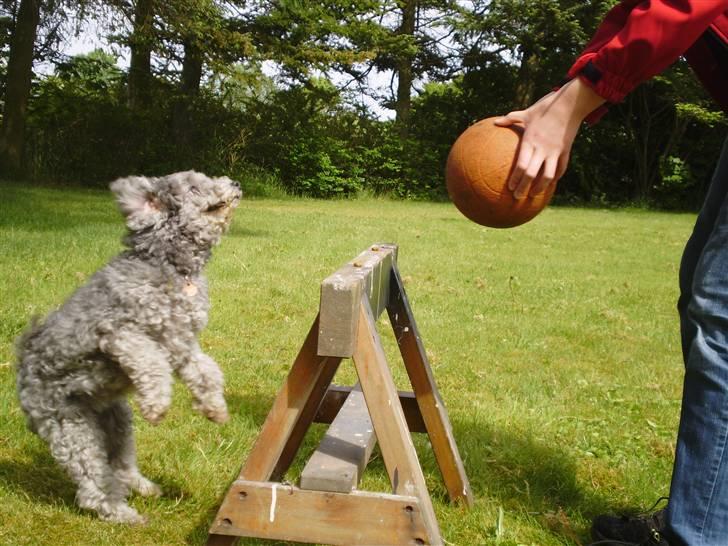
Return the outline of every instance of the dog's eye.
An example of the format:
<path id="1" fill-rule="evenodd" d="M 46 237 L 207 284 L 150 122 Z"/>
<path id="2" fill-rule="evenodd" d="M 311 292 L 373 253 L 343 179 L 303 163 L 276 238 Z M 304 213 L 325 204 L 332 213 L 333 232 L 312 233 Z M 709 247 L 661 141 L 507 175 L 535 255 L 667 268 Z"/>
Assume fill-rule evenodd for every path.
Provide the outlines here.
<path id="1" fill-rule="evenodd" d="M 226 204 L 225 202 L 219 202 L 208 207 L 205 211 L 205 212 L 210 213 L 218 211 L 223 208 Z"/>

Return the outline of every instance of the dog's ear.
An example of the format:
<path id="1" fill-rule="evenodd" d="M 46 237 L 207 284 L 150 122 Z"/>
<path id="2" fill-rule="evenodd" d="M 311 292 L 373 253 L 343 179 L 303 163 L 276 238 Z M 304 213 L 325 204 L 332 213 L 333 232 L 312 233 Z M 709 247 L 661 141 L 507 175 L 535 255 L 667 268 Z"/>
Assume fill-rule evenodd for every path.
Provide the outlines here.
<path id="1" fill-rule="evenodd" d="M 138 176 L 133 176 L 119 179 L 111 183 L 110 188 L 116 197 L 119 208 L 126 219 L 127 226 L 133 230 L 139 230 L 154 224 L 159 219 L 164 207 L 158 198 L 155 180 Z"/>

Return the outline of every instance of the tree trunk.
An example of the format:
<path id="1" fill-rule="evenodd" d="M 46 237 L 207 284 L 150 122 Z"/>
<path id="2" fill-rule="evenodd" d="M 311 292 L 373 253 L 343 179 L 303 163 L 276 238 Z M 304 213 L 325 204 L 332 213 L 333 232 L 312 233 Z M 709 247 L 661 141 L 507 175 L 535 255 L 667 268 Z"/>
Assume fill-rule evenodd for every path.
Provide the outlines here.
<path id="1" fill-rule="evenodd" d="M 203 63 L 201 52 L 197 46 L 190 41 L 184 43 L 185 54 L 183 62 L 180 84 L 180 95 L 175 104 L 173 125 L 174 135 L 178 148 L 187 148 L 191 144 L 193 128 L 190 114 L 193 101 L 198 94 L 202 75 Z"/>
<path id="2" fill-rule="evenodd" d="M 31 85 L 34 47 L 40 16 L 40 0 L 21 0 L 10 48 L 7 70 L 7 82 L 4 113 L 0 133 L 0 166 L 5 174 L 16 175 L 20 174 L 22 163 L 26 114 Z"/>
<path id="3" fill-rule="evenodd" d="M 538 68 L 538 57 L 527 46 L 523 46 L 521 62 L 518 72 L 518 77 L 515 92 L 515 104 L 518 109 L 524 109 L 530 106 L 534 102 L 535 94 L 535 78 Z"/>
<path id="4" fill-rule="evenodd" d="M 137 0 L 134 17 L 133 32 L 130 42 L 131 55 L 129 73 L 129 106 L 136 111 L 149 106 L 152 77 L 151 70 L 151 59 L 153 32 L 154 0 Z"/>
<path id="5" fill-rule="evenodd" d="M 202 76 L 203 60 L 199 47 L 190 41 L 187 41 L 184 45 L 185 56 L 183 62 L 180 85 L 180 89 L 185 96 L 192 97 L 198 96 L 199 88 Z"/>
<path id="6" fill-rule="evenodd" d="M 649 87 L 642 86 L 631 94 L 628 99 L 629 109 L 635 113 L 630 118 L 634 124 L 638 124 L 633 130 L 635 149 L 635 193 L 633 197 L 640 201 L 649 201 L 653 194 L 653 189 L 659 180 L 660 174 L 659 170 L 660 160 L 666 151 L 667 139 L 669 135 L 660 130 L 660 120 L 665 114 L 665 107 L 655 107 L 650 104 Z"/>
<path id="7" fill-rule="evenodd" d="M 411 107 L 411 90 L 414 79 L 413 72 L 413 55 L 403 55 L 398 62 L 397 72 L 398 76 L 398 81 L 397 94 L 395 106 L 396 117 L 395 122 L 400 138 L 404 141 L 407 137 L 409 133 L 409 122 Z M 417 0 L 405 0 L 402 6 L 402 22 L 399 30 L 399 34 L 410 36 L 414 36 L 415 31 Z"/>

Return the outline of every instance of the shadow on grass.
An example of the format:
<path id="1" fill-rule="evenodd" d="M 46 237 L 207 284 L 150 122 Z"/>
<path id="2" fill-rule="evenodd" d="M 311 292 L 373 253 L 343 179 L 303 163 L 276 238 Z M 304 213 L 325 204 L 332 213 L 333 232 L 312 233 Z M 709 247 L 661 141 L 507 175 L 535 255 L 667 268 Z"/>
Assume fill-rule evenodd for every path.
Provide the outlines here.
<path id="1" fill-rule="evenodd" d="M 241 217 L 236 221 L 234 218 L 233 223 L 225 237 L 240 238 L 272 238 L 272 234 L 269 230 L 255 229 L 244 227 L 245 219 L 242 215 L 242 213 L 237 213 L 233 218 Z"/>
<path id="2" fill-rule="evenodd" d="M 275 399 L 277 392 L 268 392 L 264 393 L 258 390 L 239 391 L 238 385 L 232 384 L 227 386 L 227 390 L 233 392 L 226 392 L 225 397 L 229 412 L 233 419 L 240 417 L 252 420 L 259 429 L 262 425 Z M 239 393 L 244 391 L 244 395 Z"/>
<path id="3" fill-rule="evenodd" d="M 22 494 L 34 502 L 56 505 L 60 504 L 74 508 L 75 486 L 47 451 L 38 449 L 31 452 L 27 458 L 19 460 L 0 459 L 0 480 L 7 489 Z"/>
<path id="4" fill-rule="evenodd" d="M 572 544 L 586 543 L 587 530 L 581 522 L 574 524 L 568 518 L 576 516 L 588 520 L 599 511 L 608 507 L 608 502 L 587 485 L 577 480 L 576 461 L 555 444 L 514 432 L 460 419 L 453 422 L 453 428 L 476 501 L 499 506 L 523 519 L 531 518 L 555 537 Z M 7 489 L 28 497 L 34 502 L 58 506 L 73 512 L 79 511 L 74 502 L 75 487 L 45 449 L 33 447 L 23 460 L 0 459 L 0 480 Z M 273 393 L 253 392 L 245 395 L 231 395 L 228 400 L 232 415 L 246 418 L 256 426 L 256 437 L 274 399 Z M 435 502 L 447 506 L 448 499 L 433 452 L 428 448 L 424 435 L 415 435 L 418 454 L 427 482 L 435 484 L 430 492 Z M 208 529 L 231 483 L 225 483 L 213 506 L 199 514 L 195 527 L 186 537 L 187 545 L 205 544 Z M 149 476 L 161 485 L 167 498 L 195 496 L 183 490 L 173 476 Z M 298 470 L 315 445 L 323 429 L 323 425 L 314 425 L 317 430 L 311 430 L 293 466 Z M 384 477 L 386 473 L 378 449 L 368 471 Z M 241 538 L 238 543 L 243 546 L 290 543 Z M 231 461 L 235 474 L 247 456 L 247 451 L 240 460 Z"/>
<path id="5" fill-rule="evenodd" d="M 586 484 L 577 479 L 576 461 L 555 443 L 550 443 L 508 430 L 498 429 L 461 419 L 452 425 L 476 501 L 499 506 L 523 519 L 533 519 L 533 525 L 541 525 L 545 530 L 566 543 L 580 544 L 589 542 L 588 531 L 583 522 L 609 507 L 608 502 Z M 436 460 L 423 435 L 414 435 L 419 459 L 428 482 L 437 484 L 430 492 L 434 502 L 448 505 L 448 498 Z M 259 394 L 250 396 L 231 396 L 229 402 L 232 411 L 236 414 L 249 416 L 259 429 L 273 401 L 273 396 Z M 204 544 L 210 524 L 213 520 L 230 484 L 225 484 L 224 491 L 211 509 L 201 516 L 195 528 L 186 538 L 189 545 Z M 323 425 L 313 425 L 319 428 L 315 431 L 310 430 L 293 466 L 299 470 L 308 454 L 314 449 Z M 366 472 L 386 477 L 386 471 L 378 448 Z M 240 538 L 238 544 L 245 546 L 268 544 L 295 544 L 276 541 Z M 239 463 L 244 464 L 248 452 Z M 580 520 L 572 523 L 573 516 Z"/>
<path id="6" fill-rule="evenodd" d="M 594 515 L 608 508 L 608 502 L 587 484 L 580 482 L 577 477 L 576 461 L 556 442 L 550 443 L 508 430 L 498 429 L 478 423 L 465 422 L 454 423 L 454 433 L 460 447 L 461 455 L 468 454 L 465 466 L 475 498 L 486 499 L 512 513 L 520 514 L 525 518 L 532 518 L 553 534 L 576 544 L 588 541 L 589 529 L 584 527 L 582 521 L 572 524 L 569 518 L 574 516 L 590 521 Z"/>
<path id="7" fill-rule="evenodd" d="M 256 438 L 274 402 L 278 391 L 251 391 L 244 394 L 238 394 L 236 387 L 231 387 L 232 393 L 226 395 L 226 399 L 232 420 L 243 418 L 253 422 L 255 426 L 254 438 Z M 241 460 L 231 461 L 235 469 L 235 473 L 227 483 L 223 484 L 223 490 L 210 509 L 201 514 L 194 528 L 186 537 L 186 543 L 191 546 L 197 546 L 206 544 L 209 529 L 224 499 L 233 480 L 237 477 L 237 473 L 248 457 L 250 449 L 243 454 Z M 309 429 L 289 472 L 291 476 L 299 476 L 305 462 L 316 448 L 321 438 L 325 432 L 326 426 L 318 423 L 313 423 Z M 276 541 L 264 541 L 260 539 L 240 537 L 236 544 L 240 546 L 281 545 L 294 545 L 299 543 Z"/>
<path id="8" fill-rule="evenodd" d="M 0 459 L 0 480 L 4 487 L 25 497 L 34 503 L 51 505 L 56 507 L 61 506 L 66 509 L 79 514 L 83 512 L 75 503 L 76 486 L 46 450 L 38 449 L 31 452 L 28 458 L 21 461 L 5 459 Z M 182 489 L 176 479 L 166 476 L 147 476 L 162 488 L 164 498 L 169 499 L 192 496 L 190 492 Z"/>

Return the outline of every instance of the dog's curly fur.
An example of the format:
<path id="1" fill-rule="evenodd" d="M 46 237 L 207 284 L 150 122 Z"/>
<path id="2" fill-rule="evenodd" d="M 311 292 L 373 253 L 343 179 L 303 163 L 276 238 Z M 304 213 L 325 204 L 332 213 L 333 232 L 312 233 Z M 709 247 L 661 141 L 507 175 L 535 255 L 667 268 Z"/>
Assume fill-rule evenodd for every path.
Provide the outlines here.
<path id="1" fill-rule="evenodd" d="M 160 495 L 160 488 L 141 474 L 137 467 L 132 428 L 132 413 L 125 396 L 132 390 L 142 416 L 154 425 L 162 419 L 171 404 L 174 373 L 188 386 L 196 402 L 196 409 L 219 424 L 229 419 L 223 393 L 223 376 L 216 362 L 202 351 L 196 337 L 206 323 L 209 308 L 207 284 L 202 272 L 214 245 L 219 242 L 242 195 L 239 186 L 227 178 L 213 178 L 191 171 L 158 178 L 132 177 L 120 179 L 110 184 L 129 231 L 123 242 L 128 248 L 95 274 L 42 323 L 33 325 L 17 342 L 17 386 L 20 402 L 32 430 L 48 443 L 53 456 L 77 484 L 77 501 L 80 506 L 97 512 L 102 519 L 119 522 L 139 523 L 145 520 L 125 501 L 130 489 L 144 495 Z"/>

